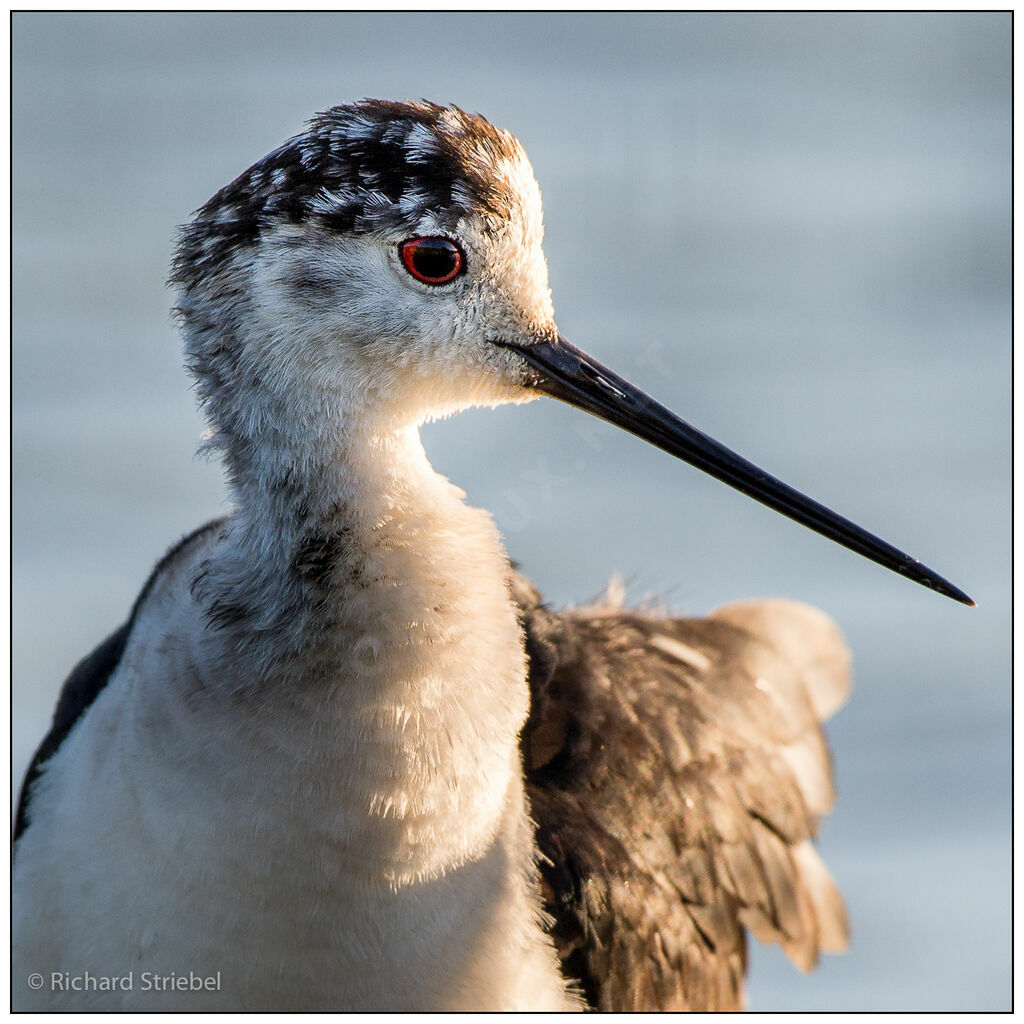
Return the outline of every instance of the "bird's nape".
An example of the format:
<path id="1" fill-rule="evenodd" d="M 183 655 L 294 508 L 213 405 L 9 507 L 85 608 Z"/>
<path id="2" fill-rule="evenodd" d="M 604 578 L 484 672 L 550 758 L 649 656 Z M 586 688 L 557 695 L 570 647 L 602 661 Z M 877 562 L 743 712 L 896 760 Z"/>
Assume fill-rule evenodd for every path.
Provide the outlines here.
<path id="1" fill-rule="evenodd" d="M 975 602 L 963 591 L 914 558 L 786 484 L 679 418 L 659 403 L 560 336 L 554 340 L 538 340 L 528 344 L 495 343 L 518 351 L 534 371 L 529 386 L 626 430 L 816 532 L 878 564 L 965 605 L 974 606 Z"/>

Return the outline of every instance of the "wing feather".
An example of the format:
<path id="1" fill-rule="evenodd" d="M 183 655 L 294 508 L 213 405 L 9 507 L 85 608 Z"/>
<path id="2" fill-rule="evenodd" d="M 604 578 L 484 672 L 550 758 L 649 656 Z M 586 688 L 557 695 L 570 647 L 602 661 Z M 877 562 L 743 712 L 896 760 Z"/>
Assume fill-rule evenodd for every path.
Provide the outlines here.
<path id="1" fill-rule="evenodd" d="M 515 577 L 512 590 L 520 604 L 531 666 L 532 711 L 521 740 L 552 932 L 567 976 L 576 979 L 592 1007 L 605 1011 L 738 1009 L 742 1006 L 747 929 L 764 942 L 779 942 L 795 965 L 807 971 L 822 951 L 843 948 L 849 930 L 840 894 L 812 844 L 819 818 L 834 802 L 831 765 L 819 721 L 841 704 L 848 690 L 848 653 L 838 630 L 824 614 L 793 602 L 769 601 L 726 606 L 705 619 L 673 619 L 604 608 L 555 613 L 545 609 L 528 581 Z"/>

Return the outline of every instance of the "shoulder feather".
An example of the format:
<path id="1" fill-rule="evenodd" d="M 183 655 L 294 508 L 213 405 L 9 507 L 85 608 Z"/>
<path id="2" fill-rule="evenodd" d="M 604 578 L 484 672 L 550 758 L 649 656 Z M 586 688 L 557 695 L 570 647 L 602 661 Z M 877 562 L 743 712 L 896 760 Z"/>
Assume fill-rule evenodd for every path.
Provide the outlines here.
<path id="1" fill-rule="evenodd" d="M 128 621 L 76 665 L 62 687 L 50 729 L 34 755 L 22 784 L 12 840 L 17 840 L 29 825 L 32 788 L 46 764 L 57 752 L 74 727 L 106 686 L 119 664 L 140 610 L 158 580 L 191 543 L 224 523 L 218 518 L 193 531 L 171 547 L 155 566 L 134 603 Z"/>

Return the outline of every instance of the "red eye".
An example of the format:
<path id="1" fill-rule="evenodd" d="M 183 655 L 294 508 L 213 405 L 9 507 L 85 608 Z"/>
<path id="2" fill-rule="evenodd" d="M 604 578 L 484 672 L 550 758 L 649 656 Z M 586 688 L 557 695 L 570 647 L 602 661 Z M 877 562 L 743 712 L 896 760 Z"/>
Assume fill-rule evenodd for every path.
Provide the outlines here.
<path id="1" fill-rule="evenodd" d="M 403 264 L 410 274 L 419 281 L 432 285 L 440 285 L 448 283 L 461 273 L 464 268 L 464 258 L 461 249 L 452 241 L 443 237 L 422 237 L 409 240 L 401 244 L 400 251 Z"/>

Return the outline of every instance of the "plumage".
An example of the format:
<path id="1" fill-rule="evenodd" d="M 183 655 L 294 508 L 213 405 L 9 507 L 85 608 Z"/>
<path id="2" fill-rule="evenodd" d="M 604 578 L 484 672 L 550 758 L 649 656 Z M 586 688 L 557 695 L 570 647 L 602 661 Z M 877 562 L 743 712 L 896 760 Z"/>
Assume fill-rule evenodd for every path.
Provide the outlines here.
<path id="1" fill-rule="evenodd" d="M 520 615 L 529 668 L 531 707 L 520 745 L 540 861 L 544 906 L 565 975 L 593 1008 L 605 1011 L 741 1009 L 746 961 L 746 928 L 764 943 L 779 942 L 801 970 L 813 968 L 820 951 L 838 952 L 846 945 L 848 927 L 841 895 L 811 844 L 819 818 L 832 806 L 831 769 L 820 724 L 848 695 L 848 651 L 829 618 L 797 602 L 770 601 L 724 606 L 706 619 L 676 619 L 622 608 L 615 600 L 561 613 L 546 609 L 532 584 L 513 570 L 508 581 Z M 194 543 L 223 529 L 224 520 L 213 520 L 178 542 L 157 564 L 126 623 L 77 666 L 63 687 L 52 727 L 30 766 L 19 802 L 15 841 L 29 824 L 35 779 L 117 669 L 139 610 L 164 573 Z M 794 767 L 791 751 L 807 751 Z"/>
<path id="2" fill-rule="evenodd" d="M 206 202 L 181 232 L 172 272 L 187 364 L 210 428 L 207 448 L 223 458 L 233 505 L 227 515 L 190 534 L 157 564 L 123 627 L 73 670 L 25 783 L 16 823 L 13 904 L 15 1004 L 19 1009 L 403 1011 L 725 1009 L 742 1006 L 747 932 L 780 945 L 801 969 L 847 941 L 843 902 L 811 842 L 834 797 L 822 722 L 846 698 L 848 654 L 837 630 L 822 613 L 785 601 L 730 605 L 696 621 L 605 604 L 553 613 L 511 565 L 492 518 L 431 467 L 417 432 L 424 422 L 472 407 L 553 396 L 611 421 L 863 555 L 962 602 L 970 599 L 945 579 L 704 436 L 558 335 L 543 253 L 540 190 L 516 138 L 455 107 L 373 100 L 328 110 Z M 63 979 L 139 975 L 137 986 L 75 987 Z M 205 978 L 200 988 L 142 987 L 142 976 Z"/>
<path id="3" fill-rule="evenodd" d="M 32 787 L 47 761 L 56 754 L 71 731 L 105 687 L 120 663 L 139 609 L 163 571 L 194 539 L 223 524 L 223 520 L 213 520 L 187 535 L 171 547 L 155 566 L 134 604 L 126 622 L 77 664 L 61 688 L 51 727 L 30 762 L 19 796 L 12 840 L 17 841 L 29 824 Z"/>
<path id="4" fill-rule="evenodd" d="M 557 614 L 544 608 L 532 587 L 521 578 L 516 585 L 530 654 L 531 714 L 522 737 L 528 792 L 538 831 L 547 907 L 555 919 L 554 935 L 568 973 L 581 979 L 589 1004 L 607 1011 L 740 1009 L 746 957 L 745 926 L 766 942 L 781 942 L 796 966 L 808 971 L 821 951 L 838 951 L 846 945 L 847 923 L 841 896 L 811 845 L 819 818 L 832 807 L 830 765 L 819 722 L 846 697 L 849 655 L 831 620 L 807 606 L 781 601 L 724 606 L 706 619 L 675 619 L 602 606 Z M 797 764 L 788 754 L 794 748 L 809 751 Z M 802 638 L 799 647 L 787 649 L 786 635 Z"/>

